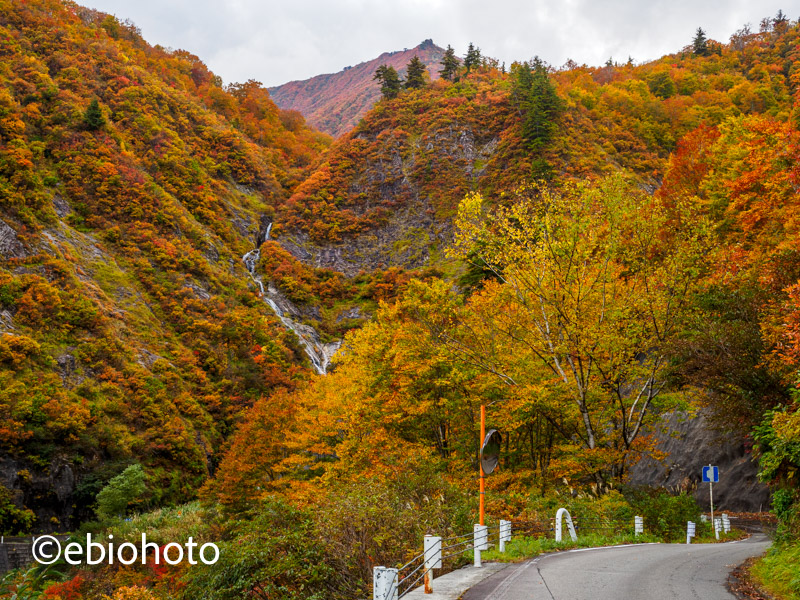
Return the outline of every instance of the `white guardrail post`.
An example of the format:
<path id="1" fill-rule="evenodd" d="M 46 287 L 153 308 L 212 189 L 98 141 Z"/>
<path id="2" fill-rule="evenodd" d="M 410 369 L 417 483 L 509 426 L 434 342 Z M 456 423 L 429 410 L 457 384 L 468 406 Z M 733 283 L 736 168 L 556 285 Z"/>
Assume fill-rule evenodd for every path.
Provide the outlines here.
<path id="1" fill-rule="evenodd" d="M 562 541 L 562 517 L 566 517 L 569 532 L 572 540 L 577 541 L 577 535 L 570 514 L 566 508 L 561 508 L 557 510 L 555 526 L 555 541 L 558 542 Z"/>
<path id="2" fill-rule="evenodd" d="M 695 536 L 695 523 L 688 520 L 687 525 L 687 539 L 686 543 L 689 544 L 691 543 L 691 538 Z"/>
<path id="3" fill-rule="evenodd" d="M 499 551 L 504 554 L 505 550 L 505 543 L 511 541 L 511 529 L 512 525 L 510 521 L 504 520 L 500 520 L 499 535 Z"/>
<path id="4" fill-rule="evenodd" d="M 644 533 L 643 524 L 643 517 L 641 516 L 635 516 L 635 536 L 639 537 L 639 535 Z"/>
<path id="5" fill-rule="evenodd" d="M 398 600 L 398 569 L 394 568 L 389 568 L 382 566 L 375 566 L 373 569 L 373 600 Z"/>
<path id="6" fill-rule="evenodd" d="M 424 535 L 424 593 L 429 594 L 433 593 L 432 586 L 434 577 L 433 570 L 442 568 L 442 538 L 438 536 Z"/>
<path id="7" fill-rule="evenodd" d="M 481 551 L 489 549 L 488 534 L 488 526 L 484 525 L 474 524 L 474 566 L 478 568 L 482 567 L 481 558 Z"/>

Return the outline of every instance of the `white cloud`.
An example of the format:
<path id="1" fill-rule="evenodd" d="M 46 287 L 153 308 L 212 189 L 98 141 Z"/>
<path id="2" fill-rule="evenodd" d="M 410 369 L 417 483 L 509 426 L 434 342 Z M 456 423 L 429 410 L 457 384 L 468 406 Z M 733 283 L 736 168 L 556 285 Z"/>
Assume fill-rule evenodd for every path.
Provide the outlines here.
<path id="1" fill-rule="evenodd" d="M 557 67 L 570 58 L 579 63 L 602 64 L 610 56 L 621 62 L 631 56 L 638 62 L 654 59 L 687 45 L 699 25 L 714 39 L 726 41 L 733 32 L 749 21 L 756 30 L 760 20 L 782 8 L 793 20 L 800 16 L 800 0 L 753 2 L 749 0 L 657 0 L 645 4 L 639 0 L 493 0 L 281 0 L 230 0 L 223 3 L 206 0 L 140 0 L 134 4 L 123 0 L 85 0 L 96 8 L 136 22 L 149 42 L 194 52 L 227 82 L 256 79 L 269 86 L 328 72 L 374 58 L 382 52 L 412 47 L 428 37 L 441 46 L 451 44 L 462 55 L 471 40 L 485 53 L 508 63 L 538 55 Z"/>

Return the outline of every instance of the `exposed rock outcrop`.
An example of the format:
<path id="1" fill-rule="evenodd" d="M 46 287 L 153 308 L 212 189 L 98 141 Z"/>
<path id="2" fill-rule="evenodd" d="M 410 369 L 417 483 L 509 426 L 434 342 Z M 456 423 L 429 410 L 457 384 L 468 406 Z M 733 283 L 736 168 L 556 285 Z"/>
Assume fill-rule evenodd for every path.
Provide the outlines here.
<path id="1" fill-rule="evenodd" d="M 77 524 L 76 515 L 76 506 L 74 498 L 78 479 L 73 466 L 56 457 L 46 469 L 38 469 L 27 461 L 6 457 L 0 457 L 0 484 L 11 491 L 12 499 L 16 504 L 30 508 L 37 516 L 35 527 L 38 532 L 45 533 L 69 531 Z"/>
<path id="2" fill-rule="evenodd" d="M 664 487 L 673 490 L 685 490 L 692 493 L 700 505 L 709 509 L 709 485 L 701 482 L 702 467 L 706 465 L 719 466 L 720 482 L 714 485 L 714 505 L 721 510 L 755 512 L 769 509 L 770 494 L 768 488 L 757 480 L 758 465 L 741 440 L 719 440 L 717 434 L 707 428 L 706 419 L 701 413 L 691 419 L 681 413 L 671 413 L 663 416 L 654 434 L 657 440 L 657 449 L 669 454 L 663 464 L 646 457 L 631 469 L 631 484 Z"/>
<path id="3" fill-rule="evenodd" d="M 11 228 L 8 224 L 0 219 L 0 257 L 5 259 L 14 258 L 21 258 L 26 256 L 27 254 L 23 245 L 18 238 L 15 230 Z"/>

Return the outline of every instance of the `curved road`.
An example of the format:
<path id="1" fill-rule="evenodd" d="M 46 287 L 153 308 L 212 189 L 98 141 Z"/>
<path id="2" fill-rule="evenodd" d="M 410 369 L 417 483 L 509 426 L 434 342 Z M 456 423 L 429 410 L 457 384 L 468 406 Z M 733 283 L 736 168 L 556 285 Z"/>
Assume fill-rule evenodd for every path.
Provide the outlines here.
<path id="1" fill-rule="evenodd" d="M 717 544 L 652 544 L 569 551 L 547 555 L 505 569 L 464 593 L 463 600 L 729 600 L 736 598 L 728 590 L 726 584 L 730 570 L 750 557 L 762 554 L 770 544 L 763 534 L 755 534 L 751 538 L 737 542 Z"/>

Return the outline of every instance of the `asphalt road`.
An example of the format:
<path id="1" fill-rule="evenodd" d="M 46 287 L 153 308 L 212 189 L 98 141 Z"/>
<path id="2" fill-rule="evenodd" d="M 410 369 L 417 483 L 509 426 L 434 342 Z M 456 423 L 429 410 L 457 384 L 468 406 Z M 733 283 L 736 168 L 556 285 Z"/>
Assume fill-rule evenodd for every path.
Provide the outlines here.
<path id="1" fill-rule="evenodd" d="M 728 590 L 726 584 L 730 570 L 750 557 L 762 554 L 770 544 L 763 534 L 755 534 L 751 538 L 737 542 L 718 544 L 653 544 L 570 551 L 552 554 L 512 566 L 487 579 L 464 594 L 463 600 L 730 600 L 735 597 Z"/>

